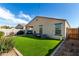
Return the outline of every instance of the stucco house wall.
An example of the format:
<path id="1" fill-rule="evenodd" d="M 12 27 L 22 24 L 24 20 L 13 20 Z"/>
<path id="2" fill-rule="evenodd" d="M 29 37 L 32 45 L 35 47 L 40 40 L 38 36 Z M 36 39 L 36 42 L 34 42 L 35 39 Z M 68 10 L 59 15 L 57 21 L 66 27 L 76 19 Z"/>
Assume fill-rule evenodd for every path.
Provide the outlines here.
<path id="1" fill-rule="evenodd" d="M 53 18 L 41 17 L 37 17 L 33 19 L 33 21 L 26 25 L 29 26 L 33 26 L 33 31 L 36 31 L 36 33 L 39 33 L 39 25 L 43 25 L 43 34 L 47 34 L 50 38 L 54 38 L 59 39 L 61 37 L 56 35 L 55 34 L 55 24 L 58 23 L 62 23 L 61 30 L 62 32 L 60 33 L 64 36 L 62 37 L 66 37 L 66 28 L 69 28 L 70 27 L 68 23 L 67 22 L 67 21 L 60 19 Z M 27 29 L 28 29 L 28 28 L 27 27 Z"/>
<path id="2" fill-rule="evenodd" d="M 65 22 L 65 38 L 67 35 L 68 28 L 70 28 L 70 26 L 68 22 Z"/>
<path id="3" fill-rule="evenodd" d="M 61 30 L 61 36 L 62 34 L 65 38 L 65 30 L 64 21 L 58 20 L 53 20 L 55 21 L 51 21 L 49 24 L 49 28 L 47 32 L 51 38 L 54 38 L 59 39 L 61 37 L 57 35 L 55 35 L 55 24 L 58 23 L 62 23 Z"/>

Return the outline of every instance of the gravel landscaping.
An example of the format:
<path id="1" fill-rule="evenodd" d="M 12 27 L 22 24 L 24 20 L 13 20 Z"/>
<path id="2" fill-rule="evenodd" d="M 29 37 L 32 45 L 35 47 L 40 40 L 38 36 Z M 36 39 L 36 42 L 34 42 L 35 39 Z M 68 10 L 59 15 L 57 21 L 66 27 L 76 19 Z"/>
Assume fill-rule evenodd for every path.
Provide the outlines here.
<path id="1" fill-rule="evenodd" d="M 66 40 L 61 46 L 55 54 L 55 56 L 79 56 L 79 40 Z"/>

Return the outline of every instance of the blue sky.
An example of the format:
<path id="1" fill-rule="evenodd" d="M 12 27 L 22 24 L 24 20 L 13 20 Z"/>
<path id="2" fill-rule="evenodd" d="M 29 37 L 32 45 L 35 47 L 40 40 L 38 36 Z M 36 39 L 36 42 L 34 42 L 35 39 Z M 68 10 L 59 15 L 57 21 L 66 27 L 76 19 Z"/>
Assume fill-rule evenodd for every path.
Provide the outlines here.
<path id="1" fill-rule="evenodd" d="M 48 3 L 50 4 L 46 3 L 24 3 L 26 4 L 22 3 L 15 3 L 17 4 L 13 3 L 14 4 L 10 3 L 8 4 L 0 4 L 0 25 L 8 25 L 15 26 L 20 23 L 27 23 L 32 20 L 35 16 L 45 16 L 54 18 L 58 18 L 67 19 L 67 20 L 70 24 L 72 27 L 78 27 L 79 25 L 79 4 L 75 3 L 77 4 L 72 4 L 74 3 L 70 4 L 66 3 L 67 4 L 61 3 Z"/>

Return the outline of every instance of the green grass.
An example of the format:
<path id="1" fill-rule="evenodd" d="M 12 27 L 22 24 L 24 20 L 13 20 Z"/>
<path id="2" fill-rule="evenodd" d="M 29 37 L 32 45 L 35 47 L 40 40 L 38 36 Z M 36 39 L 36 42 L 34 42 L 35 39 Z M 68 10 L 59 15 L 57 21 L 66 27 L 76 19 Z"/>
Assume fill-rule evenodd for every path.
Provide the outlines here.
<path id="1" fill-rule="evenodd" d="M 14 42 L 15 40 L 15 45 L 16 49 L 20 51 L 24 56 L 43 56 L 47 54 L 49 50 L 55 47 L 60 41 L 61 40 L 53 40 L 40 38 L 30 36 L 24 37 L 20 36 L 16 36 Z"/>

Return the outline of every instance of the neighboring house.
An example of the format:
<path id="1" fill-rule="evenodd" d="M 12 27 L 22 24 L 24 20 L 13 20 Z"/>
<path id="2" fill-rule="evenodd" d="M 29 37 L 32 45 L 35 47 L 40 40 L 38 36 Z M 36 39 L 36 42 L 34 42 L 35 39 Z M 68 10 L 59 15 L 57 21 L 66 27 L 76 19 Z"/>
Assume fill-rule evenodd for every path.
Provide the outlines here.
<path id="1" fill-rule="evenodd" d="M 29 30 L 33 30 L 33 32 L 44 34 L 48 35 L 50 38 L 54 38 L 59 39 L 61 35 L 65 38 L 66 38 L 67 27 L 68 29 L 70 26 L 67 20 L 63 19 L 52 18 L 40 16 L 36 16 L 33 20 L 26 25 L 26 29 Z"/>
<path id="2" fill-rule="evenodd" d="M 25 29 L 25 24 L 19 24 L 14 28 L 17 29 Z"/>

